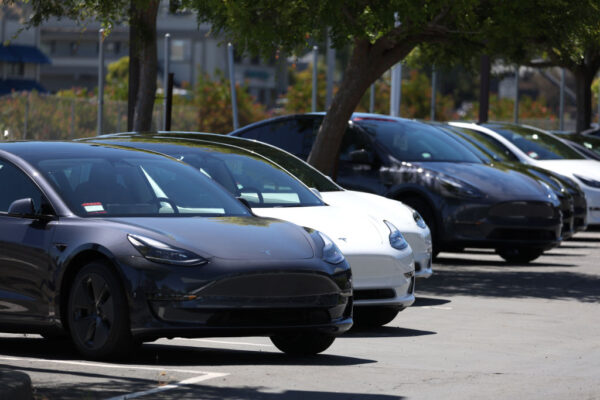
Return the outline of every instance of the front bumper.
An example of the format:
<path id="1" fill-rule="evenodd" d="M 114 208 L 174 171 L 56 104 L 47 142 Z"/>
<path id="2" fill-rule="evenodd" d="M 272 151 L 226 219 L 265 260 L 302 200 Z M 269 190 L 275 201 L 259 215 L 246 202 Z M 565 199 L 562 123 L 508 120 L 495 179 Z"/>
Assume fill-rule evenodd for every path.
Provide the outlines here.
<path id="1" fill-rule="evenodd" d="M 155 269 L 136 269 L 139 280 L 137 287 L 131 294 L 131 331 L 134 336 L 143 340 L 151 340 L 161 337 L 250 336 L 269 336 L 281 332 L 302 330 L 323 332 L 338 336 L 352 326 L 352 309 L 353 305 L 350 268 L 346 262 L 336 266 L 327 265 L 320 268 L 310 268 L 314 262 L 308 261 L 286 268 L 275 262 L 267 266 L 248 268 L 248 263 L 241 260 L 229 260 L 196 267 L 162 267 Z"/>
<path id="2" fill-rule="evenodd" d="M 346 254 L 347 259 L 351 266 L 353 276 L 354 306 L 376 306 L 380 305 L 395 306 L 401 309 L 408 307 L 415 301 L 414 291 L 415 287 L 415 273 L 412 252 L 408 251 L 403 251 L 401 256 L 377 254 L 371 255 Z"/>
<path id="3" fill-rule="evenodd" d="M 559 208 L 549 203 L 539 202 L 516 201 L 491 204 L 479 204 L 475 203 L 454 206 L 447 210 L 444 225 L 443 241 L 440 247 L 452 249 L 462 247 L 495 248 L 517 246 L 524 246 L 548 250 L 558 245 L 562 239 L 561 234 L 563 221 L 561 212 Z"/>
<path id="4" fill-rule="evenodd" d="M 600 189 L 590 187 L 583 184 L 581 186 L 585 194 L 587 203 L 587 225 L 600 225 Z"/>

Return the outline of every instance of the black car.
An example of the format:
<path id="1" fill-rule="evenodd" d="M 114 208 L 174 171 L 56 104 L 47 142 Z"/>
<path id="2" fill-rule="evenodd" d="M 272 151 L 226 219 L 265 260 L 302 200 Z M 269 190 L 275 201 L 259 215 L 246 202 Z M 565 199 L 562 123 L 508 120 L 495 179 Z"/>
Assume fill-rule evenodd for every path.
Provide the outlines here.
<path id="1" fill-rule="evenodd" d="M 513 170 L 503 170 L 487 165 L 465 146 L 437 129 L 420 122 L 380 115 L 355 113 L 351 118 L 340 149 L 335 180 L 347 189 L 371 192 L 402 201 L 414 208 L 421 214 L 432 231 L 435 252 L 461 249 L 468 247 L 495 248 L 500 256 L 511 262 L 528 262 L 560 243 L 562 222 L 560 203 L 553 191 L 536 180 Z M 320 113 L 314 113 L 276 118 L 252 124 L 231 133 L 231 135 L 263 141 L 277 146 L 305 159 L 309 153 L 324 115 Z"/>
<path id="2" fill-rule="evenodd" d="M 279 349 L 287 353 L 315 354 L 327 349 L 336 337 L 352 326 L 351 271 L 339 249 L 321 233 L 275 219 L 258 218 L 220 186 L 190 166 L 155 153 L 88 143 L 22 142 L 0 144 L 0 328 L 3 332 L 39 333 L 48 337 L 68 333 L 80 352 L 89 358 L 110 358 L 118 356 L 135 344 L 161 337 L 180 337 L 268 335 Z"/>
<path id="3" fill-rule="evenodd" d="M 466 141 L 468 146 L 482 158 L 485 162 L 496 165 L 516 170 L 533 178 L 541 180 L 551 187 L 557 195 L 561 203 L 561 209 L 563 217 L 563 226 L 561 234 L 564 239 L 569 239 L 575 233 L 586 229 L 587 204 L 585 194 L 576 182 L 567 177 L 539 167 L 520 163 L 516 157 L 501 143 L 489 136 L 467 128 L 453 126 L 439 123 L 437 127 L 447 133 Z"/>

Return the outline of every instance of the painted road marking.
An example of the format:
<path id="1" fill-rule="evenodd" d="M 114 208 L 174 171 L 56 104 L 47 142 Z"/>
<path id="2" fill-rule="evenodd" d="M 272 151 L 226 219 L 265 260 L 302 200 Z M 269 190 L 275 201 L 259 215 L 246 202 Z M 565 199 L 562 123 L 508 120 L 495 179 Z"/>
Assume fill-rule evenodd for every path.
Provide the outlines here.
<path id="1" fill-rule="evenodd" d="M 266 347 L 274 347 L 273 345 L 269 344 L 262 344 L 245 342 L 229 341 L 212 340 L 206 339 L 190 339 L 180 338 L 186 340 L 190 340 L 209 343 L 222 344 L 243 345 L 249 346 Z"/>
<path id="2" fill-rule="evenodd" d="M 204 381 L 215 378 L 222 377 L 229 375 L 228 373 L 207 373 L 204 375 L 198 376 L 184 380 L 174 384 L 169 384 L 152 389 L 144 391 L 136 392 L 120 396 L 112 397 L 106 400 L 119 400 L 132 399 L 173 389 L 180 388 L 187 385 L 192 385 Z"/>
<path id="3" fill-rule="evenodd" d="M 45 363 L 45 364 L 50 363 L 67 365 L 82 366 L 116 369 L 144 370 L 147 371 L 170 372 L 176 372 L 190 374 L 213 374 L 215 373 L 205 371 L 182 369 L 174 369 L 166 367 L 149 367 L 134 365 L 122 365 L 102 363 L 84 362 L 75 361 L 57 360 L 37 358 L 19 357 L 8 357 L 0 356 L 0 360 L 11 361 L 23 361 Z"/>

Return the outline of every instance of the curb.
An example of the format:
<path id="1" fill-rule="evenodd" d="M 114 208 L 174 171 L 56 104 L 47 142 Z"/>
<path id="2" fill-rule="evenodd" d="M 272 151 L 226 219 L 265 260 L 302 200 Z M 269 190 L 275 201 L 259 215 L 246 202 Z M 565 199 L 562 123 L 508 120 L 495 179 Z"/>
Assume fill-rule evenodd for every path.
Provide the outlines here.
<path id="1" fill-rule="evenodd" d="M 25 373 L 6 369 L 0 369 L 0 400 L 33 400 L 33 394 L 30 376 Z"/>

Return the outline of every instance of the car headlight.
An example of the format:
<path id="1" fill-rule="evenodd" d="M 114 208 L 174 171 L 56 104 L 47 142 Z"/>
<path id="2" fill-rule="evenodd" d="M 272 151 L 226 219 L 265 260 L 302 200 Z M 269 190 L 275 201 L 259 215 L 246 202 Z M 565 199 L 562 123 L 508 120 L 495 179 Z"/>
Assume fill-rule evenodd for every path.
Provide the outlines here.
<path id="1" fill-rule="evenodd" d="M 551 200 L 554 202 L 558 201 L 558 197 L 556 193 L 546 182 L 540 181 L 539 182 L 546 192 L 546 196 Z"/>
<path id="2" fill-rule="evenodd" d="M 390 231 L 389 240 L 392 247 L 399 250 L 403 250 L 407 248 L 408 244 L 401 232 L 390 222 L 386 220 L 383 221 L 387 226 Z"/>
<path id="3" fill-rule="evenodd" d="M 328 236 L 321 232 L 317 231 L 318 235 L 320 236 L 323 241 L 323 260 L 331 264 L 338 264 L 344 261 L 345 258 L 341 251 L 337 246 Z"/>
<path id="4" fill-rule="evenodd" d="M 428 227 L 426 223 L 420 214 L 415 210 L 413 210 L 413 218 L 417 226 L 423 229 L 425 229 Z"/>
<path id="5" fill-rule="evenodd" d="M 583 183 L 588 186 L 596 188 L 600 188 L 600 181 L 595 180 L 590 178 L 585 178 L 579 175 L 573 175 Z"/>
<path id="6" fill-rule="evenodd" d="M 457 179 L 452 178 L 448 176 L 442 175 L 438 175 L 436 181 L 439 189 L 443 195 L 448 197 L 469 198 L 479 198 L 483 196 L 482 192 L 473 186 L 466 183 Z"/>
<path id="7" fill-rule="evenodd" d="M 153 239 L 138 235 L 128 234 L 127 237 L 129 241 L 143 257 L 151 261 L 159 263 L 183 266 L 190 265 L 199 265 L 207 263 L 208 261 L 202 257 L 189 251 L 171 246 L 165 243 Z"/>

